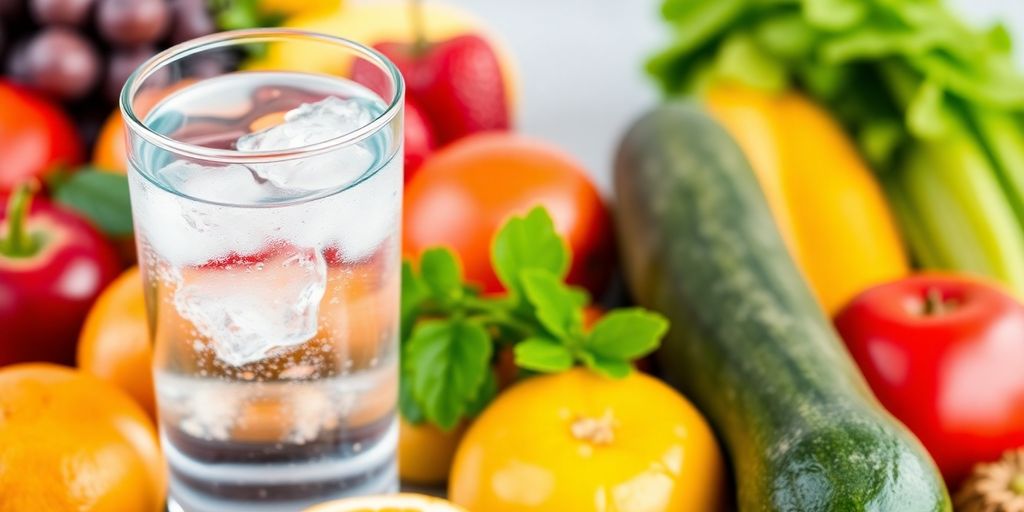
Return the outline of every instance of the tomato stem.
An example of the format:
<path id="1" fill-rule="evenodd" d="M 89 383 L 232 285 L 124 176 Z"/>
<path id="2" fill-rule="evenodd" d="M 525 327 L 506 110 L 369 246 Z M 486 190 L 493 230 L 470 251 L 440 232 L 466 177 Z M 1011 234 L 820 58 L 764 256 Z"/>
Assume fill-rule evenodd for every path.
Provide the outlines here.
<path id="1" fill-rule="evenodd" d="M 926 293 L 922 311 L 922 316 L 943 316 L 949 314 L 957 307 L 958 303 L 955 299 L 948 298 L 944 298 L 942 292 L 936 288 L 929 288 Z"/>
<path id="2" fill-rule="evenodd" d="M 38 240 L 33 237 L 26 229 L 26 220 L 31 203 L 33 194 L 31 187 L 28 183 L 22 183 L 17 186 L 8 200 L 7 211 L 7 237 L 0 240 L 0 254 L 12 257 L 21 257 L 30 256 L 38 250 L 39 246 Z"/>

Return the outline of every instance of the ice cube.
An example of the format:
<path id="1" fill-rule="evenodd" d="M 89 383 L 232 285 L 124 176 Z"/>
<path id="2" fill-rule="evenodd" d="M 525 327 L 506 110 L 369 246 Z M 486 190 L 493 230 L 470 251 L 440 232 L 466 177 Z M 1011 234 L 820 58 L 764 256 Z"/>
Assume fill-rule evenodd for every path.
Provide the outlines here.
<path id="1" fill-rule="evenodd" d="M 250 204 L 272 199 L 282 193 L 258 177 L 250 168 L 240 164 L 230 164 L 223 166 L 206 166 L 183 160 L 177 160 L 160 169 L 159 174 L 163 181 L 176 190 L 186 195 L 208 201 L 233 204 Z"/>
<path id="2" fill-rule="evenodd" d="M 368 124 L 372 119 L 372 115 L 361 100 L 347 100 L 331 96 L 320 101 L 303 104 L 285 114 L 283 122 L 263 130 L 242 136 L 236 143 L 236 148 L 241 151 L 263 151 L 292 149 L 323 142 L 356 130 Z"/>
<path id="3" fill-rule="evenodd" d="M 182 273 L 181 283 L 175 293 L 174 300 L 177 311 L 193 323 L 200 334 L 209 340 L 218 359 L 232 366 L 239 366 L 265 359 L 275 349 L 299 345 L 313 338 L 317 333 L 319 306 L 326 289 L 326 263 L 319 249 L 286 246 L 275 248 L 275 254 L 253 261 L 226 263 L 207 268 L 189 269 Z"/>
<path id="4" fill-rule="evenodd" d="M 332 96 L 314 103 L 303 104 L 285 114 L 283 122 L 263 130 L 242 136 L 236 143 L 236 148 L 241 151 L 260 151 L 293 149 L 330 140 L 363 127 L 372 121 L 372 113 L 361 100 L 346 100 Z M 298 192 L 324 191 L 341 188 L 357 179 L 370 168 L 373 162 L 373 153 L 360 143 L 339 147 L 326 153 L 269 163 L 251 164 L 250 168 L 258 177 L 281 189 Z"/>

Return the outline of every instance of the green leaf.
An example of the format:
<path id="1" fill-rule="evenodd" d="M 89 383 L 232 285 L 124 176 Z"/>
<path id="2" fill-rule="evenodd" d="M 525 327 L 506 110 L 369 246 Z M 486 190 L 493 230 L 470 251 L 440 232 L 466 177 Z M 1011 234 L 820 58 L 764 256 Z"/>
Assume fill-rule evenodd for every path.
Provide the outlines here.
<path id="1" fill-rule="evenodd" d="M 556 233 L 552 219 L 543 207 L 535 207 L 522 217 L 513 217 L 507 221 L 494 238 L 491 247 L 491 258 L 493 267 L 499 279 L 510 292 L 521 296 L 522 288 L 519 280 L 522 271 L 530 269 L 546 270 L 559 278 L 564 278 L 568 271 L 571 257 L 567 245 Z"/>
<path id="2" fill-rule="evenodd" d="M 780 91 L 788 85 L 788 76 L 787 71 L 780 60 L 767 53 L 755 39 L 746 33 L 736 33 L 729 37 L 719 51 L 714 64 L 714 72 L 716 77 L 729 81 L 736 81 L 760 89 L 774 91 Z"/>
<path id="3" fill-rule="evenodd" d="M 559 339 L 566 339 L 581 331 L 582 327 L 582 308 L 579 304 L 579 294 L 548 271 L 537 269 L 531 269 L 521 272 L 520 279 L 526 296 L 529 302 L 534 308 L 537 319 L 548 332 Z"/>
<path id="4" fill-rule="evenodd" d="M 481 325 L 471 320 L 450 319 L 421 322 L 415 329 L 405 351 L 406 360 L 411 378 L 412 393 L 427 419 L 442 428 L 451 429 L 468 411 L 470 406 L 478 396 L 487 376 L 493 348 L 487 333 Z"/>
<path id="5" fill-rule="evenodd" d="M 655 350 L 668 329 L 669 323 L 662 315 L 639 308 L 629 308 L 611 311 L 598 321 L 585 339 L 583 346 L 586 350 L 602 358 L 630 361 L 648 354 Z"/>
<path id="6" fill-rule="evenodd" d="M 115 237 L 126 237 L 132 235 L 132 215 L 127 178 L 123 175 L 102 171 L 92 168 L 85 168 L 69 175 L 52 194 L 57 202 L 70 208 L 89 220 L 105 234 Z"/>
<path id="7" fill-rule="evenodd" d="M 463 294 L 462 273 L 457 258 L 450 249 L 438 247 L 429 249 L 422 254 L 420 265 L 420 271 L 424 282 L 436 298 L 444 302 L 450 302 L 458 299 Z"/>
<path id="8" fill-rule="evenodd" d="M 404 367 L 403 372 L 399 382 L 399 407 L 400 413 L 404 419 L 410 423 L 415 424 L 423 423 L 426 419 L 425 415 L 413 396 L 411 388 L 411 378 L 406 377 Z"/>
<path id="9" fill-rule="evenodd" d="M 478 394 L 467 406 L 467 415 L 471 417 L 476 417 L 490 404 L 498 393 L 498 382 L 496 373 L 493 368 L 487 371 L 484 382 L 480 387 Z"/>
<path id="10" fill-rule="evenodd" d="M 536 337 L 527 339 L 515 345 L 515 361 L 517 366 L 530 370 L 547 373 L 553 373 L 565 371 L 573 366 L 573 356 L 570 350 L 564 345 L 554 340 Z"/>
<path id="11" fill-rule="evenodd" d="M 863 0 L 803 0 L 804 12 L 807 19 L 813 25 L 831 30 L 848 29 L 862 21 L 867 13 L 867 2 Z"/>
<path id="12" fill-rule="evenodd" d="M 587 367 L 589 369 L 603 376 L 615 379 L 619 379 L 627 377 L 632 372 L 632 367 L 629 362 L 618 359 L 611 359 L 605 358 L 589 353 L 583 353 L 581 359 Z"/>
<path id="13" fill-rule="evenodd" d="M 424 301 L 429 295 L 429 291 L 420 277 L 416 274 L 410 261 L 404 259 L 402 266 L 400 321 L 400 338 L 403 343 L 408 339 Z"/>

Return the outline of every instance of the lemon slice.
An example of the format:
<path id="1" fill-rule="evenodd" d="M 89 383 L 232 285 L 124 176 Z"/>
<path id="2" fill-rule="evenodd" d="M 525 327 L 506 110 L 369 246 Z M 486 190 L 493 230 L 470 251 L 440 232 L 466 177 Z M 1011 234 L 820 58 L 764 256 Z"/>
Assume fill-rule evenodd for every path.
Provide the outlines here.
<path id="1" fill-rule="evenodd" d="M 369 496 L 345 499 L 324 503 L 308 509 L 303 512 L 469 512 L 463 508 L 442 499 L 418 494 L 396 494 L 392 495 Z"/>

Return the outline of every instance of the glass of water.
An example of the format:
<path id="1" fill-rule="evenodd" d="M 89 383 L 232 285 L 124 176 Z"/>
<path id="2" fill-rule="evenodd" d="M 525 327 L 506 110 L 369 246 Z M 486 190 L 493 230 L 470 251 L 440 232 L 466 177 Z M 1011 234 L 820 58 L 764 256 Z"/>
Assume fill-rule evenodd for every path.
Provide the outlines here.
<path id="1" fill-rule="evenodd" d="M 253 30 L 215 34 L 171 48 L 142 65 L 127 82 L 120 99 L 127 130 L 132 208 L 154 352 L 154 370 L 162 440 L 171 473 L 170 510 L 232 512 L 289 511 L 337 497 L 396 490 L 398 319 L 399 314 L 403 83 L 397 69 L 380 54 L 350 41 L 324 35 L 282 30 Z M 242 64 L 239 71 L 217 74 L 224 59 Z M 275 59 L 274 55 L 301 55 L 304 59 Z"/>

